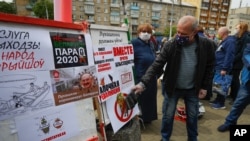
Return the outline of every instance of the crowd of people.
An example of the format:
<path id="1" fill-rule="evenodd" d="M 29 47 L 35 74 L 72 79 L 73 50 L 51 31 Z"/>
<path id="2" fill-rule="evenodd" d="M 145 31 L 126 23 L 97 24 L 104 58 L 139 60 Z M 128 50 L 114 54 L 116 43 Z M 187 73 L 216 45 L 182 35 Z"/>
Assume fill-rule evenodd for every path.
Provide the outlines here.
<path id="1" fill-rule="evenodd" d="M 234 34 L 230 34 L 228 27 L 220 27 L 217 32 L 216 40 L 210 39 L 201 26 L 199 26 L 196 18 L 192 16 L 184 16 L 177 22 L 177 34 L 171 39 L 163 38 L 158 51 L 152 37 L 153 29 L 151 25 L 145 24 L 139 25 L 138 30 L 138 37 L 131 41 L 134 47 L 135 78 L 136 84 L 132 89 L 135 93 L 139 95 L 138 101 L 141 111 L 140 118 L 146 123 L 150 123 L 157 118 L 157 102 L 156 98 L 157 90 L 157 80 L 161 76 L 162 88 L 162 92 L 164 99 L 162 106 L 162 122 L 161 131 L 162 141 L 170 141 L 173 128 L 174 117 L 176 110 L 178 101 L 180 98 L 184 99 L 186 113 L 187 141 L 197 141 L 198 131 L 199 99 L 210 100 L 211 106 L 214 110 L 225 109 L 225 99 L 230 96 L 232 100 L 231 111 L 225 119 L 225 123 L 218 127 L 218 131 L 223 132 L 229 130 L 230 125 L 235 125 L 246 106 L 250 103 L 250 34 L 248 31 L 248 25 L 244 23 L 240 23 L 236 25 Z M 215 99 L 212 99 L 215 93 Z"/>

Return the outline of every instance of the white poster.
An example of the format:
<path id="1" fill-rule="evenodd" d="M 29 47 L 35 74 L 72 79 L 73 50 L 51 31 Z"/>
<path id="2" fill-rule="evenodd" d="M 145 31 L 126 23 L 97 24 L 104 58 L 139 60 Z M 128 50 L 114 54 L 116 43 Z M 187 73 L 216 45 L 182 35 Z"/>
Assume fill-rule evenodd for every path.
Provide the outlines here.
<path id="1" fill-rule="evenodd" d="M 64 68 L 53 70 L 50 71 L 52 85 L 53 91 L 53 96 L 55 101 L 55 105 L 60 105 L 72 102 L 91 97 L 97 96 L 99 95 L 96 68 L 93 64 L 93 66 L 87 66 L 68 68 Z"/>
<path id="2" fill-rule="evenodd" d="M 41 111 L 43 112 L 35 112 L 32 114 L 28 114 L 24 116 L 16 117 L 15 119 L 17 132 L 18 134 L 19 141 L 47 141 L 51 140 L 56 141 L 60 141 L 65 140 L 78 134 L 80 134 L 80 127 L 78 124 L 77 113 L 76 108 L 73 104 L 69 104 L 67 105 L 61 106 Z"/>
<path id="3" fill-rule="evenodd" d="M 128 96 L 130 90 L 128 90 L 126 91 L 124 90 L 122 91 L 116 95 L 114 95 L 109 99 L 106 101 L 106 105 L 108 110 L 107 110 L 109 118 L 111 122 L 112 127 L 115 134 L 123 125 L 124 125 L 129 121 L 135 116 L 139 114 L 139 111 L 138 104 L 132 109 L 127 111 L 126 108 L 125 98 Z"/>
<path id="4" fill-rule="evenodd" d="M 132 44 L 128 44 L 124 45 L 121 45 L 113 46 L 113 50 L 114 56 L 115 66 L 118 67 L 129 65 L 133 65 L 134 63 L 134 52 Z"/>
<path id="5" fill-rule="evenodd" d="M 0 73 L 0 87 L 1 91 L 0 96 L 0 120 L 11 118 L 16 116 L 17 115 L 23 114 L 32 111 L 38 110 L 56 105 L 54 103 L 52 90 L 50 81 L 50 76 L 49 71 L 43 71 L 29 72 L 24 72 Z"/>
<path id="6" fill-rule="evenodd" d="M 43 29 L 28 27 L 30 28 L 24 28 L 6 27 L 2 26 L 0 32 L 0 68 L 0 72 L 24 71 L 39 70 L 47 70 L 52 69 L 54 68 L 53 57 L 52 45 L 50 39 L 49 32 L 46 30 L 41 30 Z"/>

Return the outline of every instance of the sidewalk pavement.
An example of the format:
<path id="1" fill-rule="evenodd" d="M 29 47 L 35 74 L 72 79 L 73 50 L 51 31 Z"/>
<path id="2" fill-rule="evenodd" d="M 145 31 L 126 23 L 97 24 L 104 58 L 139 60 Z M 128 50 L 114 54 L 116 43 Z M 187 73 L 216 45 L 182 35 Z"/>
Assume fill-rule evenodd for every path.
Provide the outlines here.
<path id="1" fill-rule="evenodd" d="M 227 132 L 222 133 L 217 131 L 217 127 L 222 124 L 224 123 L 225 118 L 229 112 L 231 108 L 231 104 L 230 106 L 228 98 L 225 103 L 226 105 L 226 109 L 220 110 L 216 110 L 211 108 L 209 101 L 205 100 L 201 100 L 204 106 L 206 111 L 204 116 L 198 121 L 198 130 L 199 134 L 198 139 L 200 141 L 229 141 L 229 131 Z M 157 99 L 158 101 L 158 120 L 153 121 L 150 125 L 145 125 L 145 129 L 141 128 L 141 141 L 160 141 L 161 137 L 160 131 L 161 125 L 162 112 L 161 111 L 162 107 L 163 97 L 161 93 L 161 86 L 159 82 L 158 89 Z M 171 141 L 185 141 L 187 140 L 187 136 L 185 122 L 177 120 L 175 120 L 174 123 L 173 132 L 171 137 Z M 238 124 L 250 124 L 250 106 L 248 106 L 240 117 L 238 121 Z M 177 106 L 184 106 L 183 100 L 180 100 Z M 215 98 L 215 93 L 214 96 Z"/>

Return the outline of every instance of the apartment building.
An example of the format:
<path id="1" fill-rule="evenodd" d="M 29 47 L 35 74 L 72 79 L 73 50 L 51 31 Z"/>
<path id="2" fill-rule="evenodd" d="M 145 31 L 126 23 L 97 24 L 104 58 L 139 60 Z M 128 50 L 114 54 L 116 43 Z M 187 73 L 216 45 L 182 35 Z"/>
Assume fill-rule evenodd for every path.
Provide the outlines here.
<path id="1" fill-rule="evenodd" d="M 199 20 L 199 24 L 203 27 L 205 31 L 211 35 L 217 34 L 216 33 L 219 27 L 224 26 L 226 26 L 227 22 L 228 12 L 229 14 L 231 0 L 181 0 L 187 2 L 197 7 L 196 15 Z"/>
<path id="2" fill-rule="evenodd" d="M 180 0 L 124 0 L 125 3 L 123 7 L 122 0 L 72 0 L 72 21 L 81 21 L 86 20 L 90 23 L 102 25 L 120 26 L 124 23 L 124 19 L 127 18 L 129 22 L 129 28 L 133 37 L 135 37 L 137 28 L 139 24 L 145 23 L 149 23 L 155 27 L 156 32 L 160 34 L 164 33 L 165 28 L 170 26 L 172 20 L 172 25 L 176 25 L 177 22 L 180 17 L 186 15 L 191 15 L 195 16 L 196 10 L 196 6 L 191 5 L 187 2 L 183 2 Z M 25 16 L 34 16 L 34 13 L 32 12 L 32 8 L 34 4 L 37 0 L 15 0 L 12 2 L 16 3 L 17 11 L 18 15 Z"/>
<path id="3" fill-rule="evenodd" d="M 248 29 L 250 32 L 250 6 L 246 7 L 242 7 L 233 9 L 230 9 L 228 18 L 227 22 L 227 26 L 229 29 L 231 33 L 233 33 L 233 29 L 234 31 L 236 25 L 239 23 L 243 22 L 248 24 L 249 25 Z"/>
<path id="4" fill-rule="evenodd" d="M 127 18 L 129 22 L 129 26 L 133 37 L 135 37 L 137 28 L 139 24 L 145 23 L 149 23 L 155 27 L 156 32 L 163 33 L 166 27 L 171 25 L 170 24 L 172 18 L 172 25 L 175 25 L 180 17 L 184 15 L 193 15 L 194 17 L 196 11 L 196 7 L 186 2 L 180 3 L 180 0 L 124 0 L 125 2 L 124 7 L 122 4 L 122 0 L 73 0 L 72 8 L 73 12 L 73 21 L 79 21 L 86 20 L 90 23 L 105 25 L 120 26 L 124 23 L 124 19 Z"/>

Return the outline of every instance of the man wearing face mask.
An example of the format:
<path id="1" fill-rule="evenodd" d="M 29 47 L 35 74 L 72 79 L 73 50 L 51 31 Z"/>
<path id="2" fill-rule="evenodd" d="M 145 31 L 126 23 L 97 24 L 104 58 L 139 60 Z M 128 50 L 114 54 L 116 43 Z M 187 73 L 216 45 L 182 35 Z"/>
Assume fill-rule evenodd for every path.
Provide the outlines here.
<path id="1" fill-rule="evenodd" d="M 183 98 L 185 103 L 187 119 L 186 120 L 187 132 L 188 138 L 187 136 L 188 141 L 197 141 L 198 131 L 198 116 L 199 98 L 204 98 L 206 95 L 208 86 L 211 82 L 213 77 L 214 57 L 214 49 L 216 45 L 209 39 L 198 36 L 197 31 L 198 22 L 195 17 L 191 16 L 184 16 L 178 21 L 177 28 L 177 32 L 176 37 L 167 42 L 162 48 L 160 53 L 157 57 L 153 63 L 147 70 L 140 80 L 132 89 L 136 94 L 144 95 L 143 91 L 148 89 L 151 85 L 151 81 L 156 75 L 160 75 L 161 71 L 166 63 L 163 80 L 165 84 L 166 91 L 164 101 L 166 98 L 167 102 L 163 106 L 165 107 L 165 111 L 163 111 L 162 123 L 161 132 L 162 137 L 162 141 L 169 141 L 172 133 L 174 118 L 177 104 L 179 99 Z M 150 105 L 152 103 L 147 103 Z"/>
<path id="2" fill-rule="evenodd" d="M 232 78 L 231 74 L 230 76 L 232 70 L 234 58 L 235 56 L 235 46 L 236 40 L 235 36 L 229 36 L 229 31 L 227 27 L 222 27 L 220 28 L 219 28 L 217 36 L 221 41 L 217 49 L 216 48 L 215 57 L 216 58 L 215 65 L 215 70 L 214 81 L 215 83 L 220 82 L 221 82 L 219 88 L 213 86 L 213 92 L 217 93 L 217 95 L 214 101 L 210 102 L 212 104 L 212 108 L 215 109 L 225 109 L 225 99 L 228 93 L 229 88 L 231 83 Z"/>
<path id="3" fill-rule="evenodd" d="M 140 82 L 141 78 L 145 73 L 148 68 L 153 62 L 155 60 L 156 54 L 155 47 L 156 49 L 154 42 L 150 40 L 152 33 L 152 26 L 149 24 L 143 24 L 138 26 L 137 32 L 138 36 L 137 38 L 131 41 L 132 44 L 134 48 L 134 55 L 135 75 L 135 81 L 136 83 Z M 147 124 L 152 122 L 150 121 L 156 120 L 157 118 L 157 96 L 156 98 L 157 92 L 157 77 L 155 76 L 153 77 L 152 77 L 150 86 L 144 91 L 142 95 L 140 95 L 138 100 L 139 102 L 139 106 L 141 109 L 141 113 L 140 118 Z"/>

